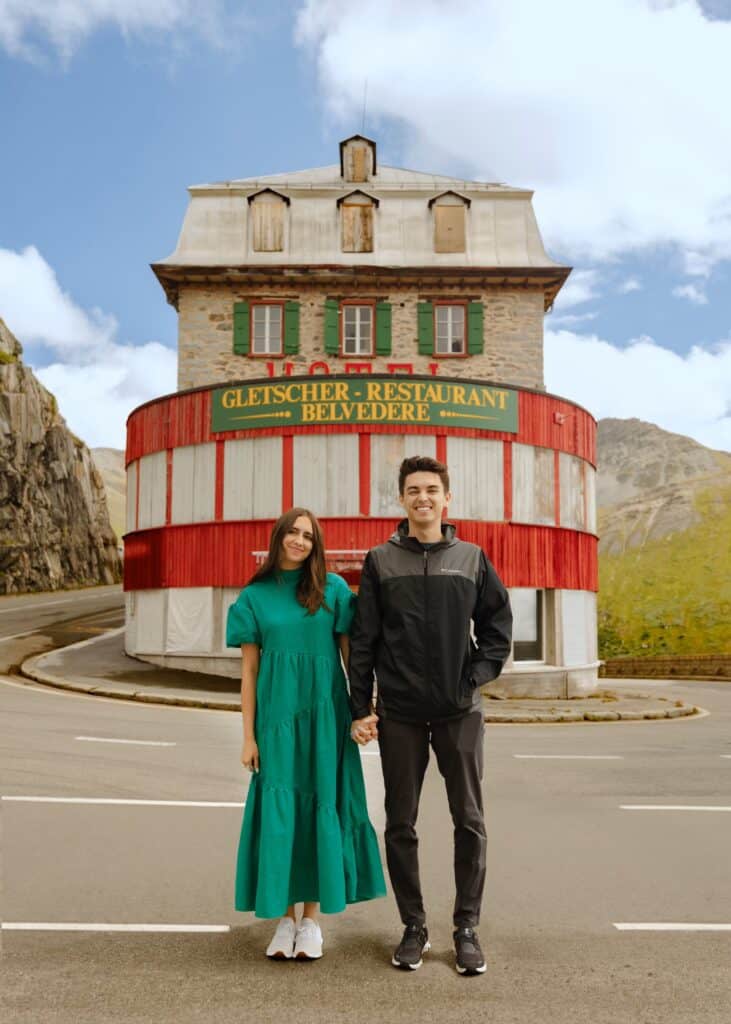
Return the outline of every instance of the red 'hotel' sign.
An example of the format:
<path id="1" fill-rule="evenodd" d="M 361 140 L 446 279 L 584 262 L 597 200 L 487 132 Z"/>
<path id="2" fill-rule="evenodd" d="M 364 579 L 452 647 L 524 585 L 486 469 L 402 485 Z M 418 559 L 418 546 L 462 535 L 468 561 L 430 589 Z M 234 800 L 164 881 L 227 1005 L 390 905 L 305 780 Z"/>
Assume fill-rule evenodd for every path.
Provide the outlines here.
<path id="1" fill-rule="evenodd" d="M 212 395 L 212 432 L 279 426 L 354 424 L 404 424 L 438 427 L 460 427 L 514 433 L 518 431 L 517 392 L 508 389 L 484 384 L 451 380 L 420 380 L 391 376 L 355 375 L 347 379 L 327 377 L 292 378 L 217 388 Z"/>

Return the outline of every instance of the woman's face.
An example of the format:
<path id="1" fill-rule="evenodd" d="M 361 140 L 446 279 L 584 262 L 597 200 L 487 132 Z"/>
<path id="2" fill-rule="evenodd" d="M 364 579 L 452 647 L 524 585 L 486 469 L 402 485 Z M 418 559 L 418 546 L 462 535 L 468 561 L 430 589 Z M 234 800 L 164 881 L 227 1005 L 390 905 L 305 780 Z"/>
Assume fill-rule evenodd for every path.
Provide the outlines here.
<path id="1" fill-rule="evenodd" d="M 313 545 L 313 533 L 312 524 L 308 516 L 299 516 L 290 527 L 283 539 L 279 562 L 279 567 L 283 569 L 290 569 L 299 568 L 311 553 Z"/>

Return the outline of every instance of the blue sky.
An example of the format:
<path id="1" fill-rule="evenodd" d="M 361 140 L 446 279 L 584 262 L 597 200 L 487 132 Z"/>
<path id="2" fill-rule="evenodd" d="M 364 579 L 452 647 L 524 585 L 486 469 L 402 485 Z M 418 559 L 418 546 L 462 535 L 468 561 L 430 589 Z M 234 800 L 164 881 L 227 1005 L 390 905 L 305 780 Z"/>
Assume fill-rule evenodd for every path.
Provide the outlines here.
<path id="1" fill-rule="evenodd" d="M 335 163 L 339 139 L 361 128 L 366 87 L 366 130 L 379 144 L 379 161 L 533 188 L 538 220 L 550 253 L 576 269 L 546 324 L 546 382 L 549 389 L 580 401 L 598 416 L 638 416 L 717 448 L 731 449 L 731 145 L 723 96 L 731 95 L 731 4 L 721 0 L 559 0 L 550 6 L 535 0 L 452 0 L 300 0 L 289 3 L 160 1 L 147 9 L 136 0 L 0 0 L 0 177 L 4 196 L 0 217 L 0 314 L 24 345 L 27 361 L 56 395 L 71 428 L 92 445 L 123 446 L 124 417 L 136 404 L 175 388 L 175 315 L 148 266 L 173 250 L 187 202 L 186 185 Z"/>

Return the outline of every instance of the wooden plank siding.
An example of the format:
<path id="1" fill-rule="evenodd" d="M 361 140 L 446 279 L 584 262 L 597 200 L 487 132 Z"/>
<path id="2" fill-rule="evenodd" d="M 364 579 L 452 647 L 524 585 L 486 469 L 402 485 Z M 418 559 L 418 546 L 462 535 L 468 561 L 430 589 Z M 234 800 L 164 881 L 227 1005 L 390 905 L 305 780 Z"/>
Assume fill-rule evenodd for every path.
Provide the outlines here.
<path id="1" fill-rule="evenodd" d="M 267 550 L 274 518 L 257 520 L 161 527 L 136 532 L 126 537 L 124 590 L 133 591 L 175 587 L 240 587 L 253 573 L 256 562 L 251 552 Z M 456 520 L 459 537 L 482 547 L 507 586 L 597 591 L 597 544 L 594 535 L 562 528 Z M 322 522 L 328 551 L 362 551 L 385 541 L 395 528 L 397 518 L 323 518 Z"/>

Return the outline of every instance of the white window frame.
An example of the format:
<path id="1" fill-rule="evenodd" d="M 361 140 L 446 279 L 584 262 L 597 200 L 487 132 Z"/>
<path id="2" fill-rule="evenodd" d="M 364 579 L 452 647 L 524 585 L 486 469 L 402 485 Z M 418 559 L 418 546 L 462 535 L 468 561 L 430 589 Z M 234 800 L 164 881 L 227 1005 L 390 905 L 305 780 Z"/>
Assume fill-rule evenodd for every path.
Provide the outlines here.
<path id="1" fill-rule="evenodd" d="M 370 356 L 374 355 L 374 308 L 372 304 L 363 304 L 347 303 L 342 306 L 342 355 L 351 357 Z M 348 340 L 348 313 L 354 311 L 354 318 L 352 322 L 355 328 L 354 336 Z M 349 344 L 353 344 L 354 348 L 348 348 Z"/>
<path id="2" fill-rule="evenodd" d="M 443 356 L 466 355 L 466 339 L 467 321 L 465 305 L 461 304 L 436 303 L 434 309 L 434 354 Z M 461 318 L 461 340 L 459 347 L 455 348 L 455 338 L 459 318 Z M 446 318 L 442 317 L 442 321 L 440 325 L 440 315 L 443 311 L 447 314 Z M 455 316 L 458 311 L 459 317 Z"/>
<path id="3" fill-rule="evenodd" d="M 255 356 L 268 355 L 283 355 L 284 311 L 281 303 L 252 303 L 251 312 L 251 330 L 250 353 Z M 279 326 L 278 337 L 274 336 L 272 311 L 278 312 Z M 263 341 L 263 347 L 257 347 L 257 325 L 264 326 L 263 339 L 258 339 L 260 344 Z"/>

